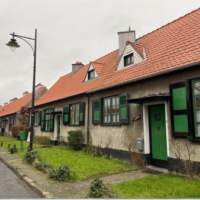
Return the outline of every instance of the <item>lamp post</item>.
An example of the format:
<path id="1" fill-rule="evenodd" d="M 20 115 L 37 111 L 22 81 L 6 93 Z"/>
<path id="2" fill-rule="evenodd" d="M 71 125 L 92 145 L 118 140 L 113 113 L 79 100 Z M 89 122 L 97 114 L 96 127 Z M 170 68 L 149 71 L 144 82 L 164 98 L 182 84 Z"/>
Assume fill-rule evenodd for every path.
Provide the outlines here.
<path id="1" fill-rule="evenodd" d="M 31 151 L 32 151 L 33 147 L 34 127 L 35 115 L 35 90 L 36 72 L 36 64 L 37 46 L 37 29 L 35 29 L 35 34 L 34 38 L 24 36 L 15 34 L 14 32 L 10 34 L 12 37 L 11 39 L 6 45 L 10 47 L 11 50 L 15 50 L 15 49 L 20 47 L 20 46 L 17 42 L 15 38 L 18 38 L 22 40 L 28 44 L 32 50 L 33 52 L 33 75 L 32 92 L 32 96 L 31 113 L 31 119 L 30 136 L 30 141 L 28 150 Z M 34 44 L 33 45 L 28 41 L 30 40 L 34 42 Z"/>

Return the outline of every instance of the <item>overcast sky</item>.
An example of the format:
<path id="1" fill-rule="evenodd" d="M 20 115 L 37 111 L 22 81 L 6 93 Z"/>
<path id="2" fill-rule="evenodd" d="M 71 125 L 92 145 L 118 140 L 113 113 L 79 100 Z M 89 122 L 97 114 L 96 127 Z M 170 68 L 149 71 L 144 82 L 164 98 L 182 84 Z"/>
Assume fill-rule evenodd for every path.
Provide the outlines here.
<path id="1" fill-rule="evenodd" d="M 0 23 L 1 27 L 0 36 L 0 105 L 14 97 L 19 97 L 26 90 L 31 90 L 32 82 L 32 74 L 33 58 L 30 47 L 22 41 L 18 41 L 21 47 L 13 53 L 5 44 L 10 39 L 9 33 L 14 32 L 18 34 L 29 36 L 33 36 L 34 28 L 38 28 L 38 46 L 37 69 L 37 82 L 41 82 L 49 87 L 61 76 L 71 71 L 71 64 L 76 61 L 80 61 L 87 63 L 117 48 L 118 44 L 117 32 L 127 30 L 130 25 L 136 32 L 136 36 L 139 37 L 191 11 L 200 7 L 200 0 L 169 0 L 165 1 L 159 0 L 17 0 L 0 0 Z"/>

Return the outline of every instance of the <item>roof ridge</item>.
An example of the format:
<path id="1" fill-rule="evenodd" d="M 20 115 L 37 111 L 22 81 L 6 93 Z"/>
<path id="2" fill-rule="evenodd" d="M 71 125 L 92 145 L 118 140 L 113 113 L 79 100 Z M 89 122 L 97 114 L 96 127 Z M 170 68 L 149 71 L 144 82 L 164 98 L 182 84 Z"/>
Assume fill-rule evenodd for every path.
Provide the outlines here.
<path id="1" fill-rule="evenodd" d="M 167 23 L 163 25 L 158 28 L 157 28 L 154 30 L 149 32 L 138 38 L 137 38 L 135 42 L 136 42 L 141 39 L 159 30 L 164 28 L 165 27 L 178 21 L 197 11 L 200 9 L 200 7 L 196 9 L 191 11 L 191 12 L 185 14 Z"/>

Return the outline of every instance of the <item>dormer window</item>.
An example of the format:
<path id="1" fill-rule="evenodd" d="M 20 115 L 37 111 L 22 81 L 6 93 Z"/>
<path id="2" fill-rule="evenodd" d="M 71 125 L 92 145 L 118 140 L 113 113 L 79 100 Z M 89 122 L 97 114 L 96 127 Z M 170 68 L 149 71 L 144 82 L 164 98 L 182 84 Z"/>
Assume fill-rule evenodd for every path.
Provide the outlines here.
<path id="1" fill-rule="evenodd" d="M 90 64 L 85 78 L 85 81 L 93 80 L 93 79 L 97 78 L 97 74 L 95 70 L 95 69 L 92 64 Z"/>
<path id="2" fill-rule="evenodd" d="M 95 71 L 96 70 L 92 69 L 88 71 L 88 80 L 91 80 L 95 78 Z"/>
<path id="3" fill-rule="evenodd" d="M 134 54 L 132 53 L 130 54 L 129 54 L 125 56 L 124 57 L 124 67 L 128 66 L 132 64 L 134 64 L 134 56 L 133 58 Z"/>

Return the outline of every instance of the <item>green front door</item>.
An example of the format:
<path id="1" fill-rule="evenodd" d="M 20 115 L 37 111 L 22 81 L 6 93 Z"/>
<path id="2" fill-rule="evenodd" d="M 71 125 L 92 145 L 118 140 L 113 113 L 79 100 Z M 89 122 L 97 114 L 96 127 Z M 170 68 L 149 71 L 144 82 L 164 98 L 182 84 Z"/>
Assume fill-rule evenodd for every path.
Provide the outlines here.
<path id="1" fill-rule="evenodd" d="M 163 104 L 159 105 L 154 105 L 149 107 L 149 122 L 150 132 L 151 152 L 152 160 L 156 160 L 161 162 L 163 161 L 167 161 L 167 152 L 166 135 L 166 131 L 165 112 L 165 105 Z"/>

